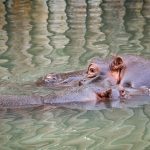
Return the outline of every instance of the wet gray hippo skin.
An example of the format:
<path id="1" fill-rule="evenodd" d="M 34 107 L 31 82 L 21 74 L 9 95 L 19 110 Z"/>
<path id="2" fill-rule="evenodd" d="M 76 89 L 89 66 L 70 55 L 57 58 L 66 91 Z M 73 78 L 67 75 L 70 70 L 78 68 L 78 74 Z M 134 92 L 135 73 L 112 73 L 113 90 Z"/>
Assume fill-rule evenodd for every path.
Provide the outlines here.
<path id="1" fill-rule="evenodd" d="M 61 92 L 63 93 L 58 96 L 59 95 L 36 96 L 32 96 L 20 95 L 16 96 L 10 95 L 1 95 L 0 98 L 0 107 L 3 108 L 8 108 L 33 107 L 45 105 L 59 104 L 70 103 L 76 103 L 81 102 L 86 103 L 88 102 L 95 103 L 103 101 L 106 101 L 111 98 L 119 98 L 119 94 L 117 91 L 113 91 L 110 89 L 100 87 L 92 86 L 90 87 L 80 87 L 73 89 L 71 90 L 73 91 Z"/>
<path id="2" fill-rule="evenodd" d="M 36 81 L 36 85 L 38 86 L 53 87 L 62 87 L 77 86 L 79 85 L 79 81 L 84 79 L 84 78 L 86 74 L 86 70 L 79 70 L 81 71 L 76 71 L 64 73 L 55 73 L 57 74 L 53 73 L 48 74 L 45 76 L 40 78 Z"/>

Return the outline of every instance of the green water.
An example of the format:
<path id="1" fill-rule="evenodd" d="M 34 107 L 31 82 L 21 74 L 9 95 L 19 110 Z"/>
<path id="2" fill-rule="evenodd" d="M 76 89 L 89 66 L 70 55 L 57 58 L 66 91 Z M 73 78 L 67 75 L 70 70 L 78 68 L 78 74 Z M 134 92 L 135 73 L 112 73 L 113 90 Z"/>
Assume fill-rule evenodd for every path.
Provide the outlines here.
<path id="1" fill-rule="evenodd" d="M 40 77 L 50 72 L 62 72 L 78 70 L 86 67 L 89 60 L 96 56 L 103 58 L 109 56 L 123 53 L 139 55 L 146 57 L 150 59 L 150 0 L 112 0 L 86 0 L 22 0 L 0 0 L 0 94 L 38 94 L 45 95 L 51 92 L 46 88 L 38 88 L 33 83 Z M 38 150 L 47 150 L 51 149 L 68 150 L 86 150 L 150 150 L 150 105 L 147 104 L 136 108 L 131 108 L 95 110 L 88 110 L 50 107 L 34 109 L 10 110 L 6 110 L 0 111 L 0 150 Z"/>

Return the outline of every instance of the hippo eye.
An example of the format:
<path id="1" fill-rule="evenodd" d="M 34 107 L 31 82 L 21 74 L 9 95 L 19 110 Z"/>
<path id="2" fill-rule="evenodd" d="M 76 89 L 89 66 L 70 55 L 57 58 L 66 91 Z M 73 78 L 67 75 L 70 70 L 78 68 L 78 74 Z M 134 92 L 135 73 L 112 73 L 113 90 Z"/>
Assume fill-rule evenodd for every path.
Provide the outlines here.
<path id="1" fill-rule="evenodd" d="M 120 90 L 120 93 L 123 94 L 126 92 L 124 90 Z"/>
<path id="2" fill-rule="evenodd" d="M 87 75 L 88 78 L 92 78 L 96 76 L 100 73 L 100 66 L 99 68 L 98 64 L 93 63 L 89 66 L 88 70 Z"/>

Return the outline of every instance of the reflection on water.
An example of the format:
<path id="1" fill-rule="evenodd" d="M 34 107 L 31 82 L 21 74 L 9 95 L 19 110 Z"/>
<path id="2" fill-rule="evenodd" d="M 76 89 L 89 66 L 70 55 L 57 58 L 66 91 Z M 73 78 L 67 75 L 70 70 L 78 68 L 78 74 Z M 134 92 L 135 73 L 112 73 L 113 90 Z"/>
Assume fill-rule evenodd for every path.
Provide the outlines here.
<path id="1" fill-rule="evenodd" d="M 116 109 L 112 110 L 94 111 L 84 111 L 65 109 L 59 109 L 51 108 L 47 111 L 41 110 L 33 110 L 9 111 L 0 113 L 1 125 L 0 131 L 1 135 L 1 139 L 0 141 L 1 149 L 43 149 L 41 150 L 50 149 L 69 149 L 67 150 L 74 149 L 112 149 L 116 150 L 117 149 L 121 150 L 132 149 L 140 150 L 145 148 L 149 149 L 150 131 L 149 114 L 150 106 L 146 106 L 142 108 L 131 109 L 125 110 Z"/>
<path id="2" fill-rule="evenodd" d="M 70 70 L 77 70 L 85 67 L 89 59 L 96 56 L 103 57 L 120 53 L 125 53 L 141 55 L 150 58 L 150 0 L 136 0 L 132 1 L 128 0 L 115 0 L 112 2 L 109 0 L 65 0 L 44 0 L 46 1 L 36 0 L 31 1 L 29 0 L 4 0 L 0 2 L 0 89 L 0 93 L 14 94 L 49 93 L 48 89 L 40 88 L 35 87 L 34 82 L 38 77 L 50 72 L 62 72 Z M 74 110 L 61 108 L 37 109 L 1 111 L 0 118 L 0 145 L 1 149 L 88 149 L 134 149 L 138 150 L 146 149 L 150 149 L 149 141 L 150 139 L 150 106 L 146 105 L 142 107 L 126 109 L 112 109 L 97 111 L 90 111 Z M 23 86 L 22 83 L 28 83 Z"/>

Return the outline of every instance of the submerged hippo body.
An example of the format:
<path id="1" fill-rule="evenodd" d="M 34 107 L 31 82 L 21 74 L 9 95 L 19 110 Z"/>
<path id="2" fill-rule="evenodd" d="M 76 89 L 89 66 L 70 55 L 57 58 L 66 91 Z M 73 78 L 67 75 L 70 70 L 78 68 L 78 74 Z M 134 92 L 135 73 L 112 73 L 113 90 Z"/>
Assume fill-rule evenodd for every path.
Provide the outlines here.
<path id="1" fill-rule="evenodd" d="M 132 57 L 133 59 L 132 61 L 128 61 L 126 64 L 126 68 L 121 78 L 122 78 L 120 84 L 121 86 L 126 87 L 130 87 L 137 88 L 144 87 L 144 86 L 148 88 L 150 88 L 150 61 L 148 60 L 143 59 L 138 57 Z"/>
<path id="2" fill-rule="evenodd" d="M 86 102 L 95 103 L 105 101 L 106 101 L 113 98 L 114 99 L 119 98 L 119 94 L 118 91 L 113 92 L 111 91 L 113 90 L 100 87 L 86 87 L 80 88 L 76 88 L 71 91 L 68 91 L 64 93 L 62 93 L 58 95 L 37 96 L 32 96 L 20 95 L 16 96 L 10 95 L 1 95 L 0 98 L 0 107 L 3 108 L 12 108 L 29 107 L 33 107 L 45 105 L 53 105 L 69 103 L 88 103 Z"/>
<path id="3" fill-rule="evenodd" d="M 116 104 L 118 105 L 123 101 L 125 100 L 126 102 L 136 96 L 147 95 L 149 95 L 149 91 L 138 89 L 125 88 L 125 91 L 122 93 L 117 87 L 107 88 L 104 87 L 91 84 L 92 85 L 86 86 L 78 87 L 70 91 L 64 92 L 58 95 L 36 96 L 32 96 L 20 95 L 16 96 L 10 95 L 1 95 L 0 98 L 0 108 L 12 108 L 10 109 L 19 108 L 33 107 L 42 106 L 48 106 L 46 105 L 55 106 L 69 106 L 76 105 L 80 106 L 81 104 L 85 109 L 84 105 L 85 106 L 89 107 L 98 105 L 103 108 L 106 107 L 106 108 L 114 106 L 114 108 Z"/>

